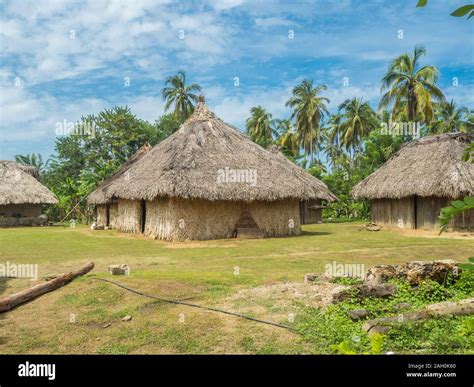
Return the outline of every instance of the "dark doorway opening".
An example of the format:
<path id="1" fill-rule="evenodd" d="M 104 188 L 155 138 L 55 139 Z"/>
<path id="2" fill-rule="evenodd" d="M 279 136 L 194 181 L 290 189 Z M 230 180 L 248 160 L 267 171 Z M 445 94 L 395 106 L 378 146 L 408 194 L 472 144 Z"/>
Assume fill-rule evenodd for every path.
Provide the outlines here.
<path id="1" fill-rule="evenodd" d="M 108 203 L 106 206 L 106 226 L 108 227 L 110 223 L 110 206 Z"/>
<path id="2" fill-rule="evenodd" d="M 143 233 L 145 232 L 146 216 L 146 202 L 145 200 L 141 200 L 140 208 L 141 214 L 141 218 L 140 216 L 141 222 L 140 227 L 141 233 Z"/>

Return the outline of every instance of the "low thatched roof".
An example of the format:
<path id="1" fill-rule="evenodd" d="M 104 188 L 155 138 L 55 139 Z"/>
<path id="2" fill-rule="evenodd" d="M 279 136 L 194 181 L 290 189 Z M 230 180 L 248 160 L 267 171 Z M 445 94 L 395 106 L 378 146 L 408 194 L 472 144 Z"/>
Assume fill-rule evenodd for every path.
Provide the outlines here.
<path id="1" fill-rule="evenodd" d="M 323 199 L 331 201 L 336 198 L 323 183 L 292 163 L 280 154 L 269 151 L 256 144 L 249 138 L 238 130 L 225 123 L 209 111 L 202 97 L 192 116 L 172 135 L 154 147 L 127 169 L 128 180 L 119 176 L 113 177 L 107 181 L 107 189 L 102 196 L 94 193 L 87 198 L 90 203 L 103 204 L 113 198 L 151 200 L 159 196 L 168 197 L 195 198 L 211 200 L 223 200 L 244 201 L 265 200 L 270 201 L 289 198 L 302 199 Z M 240 174 L 241 181 L 232 181 L 234 174 Z"/>
<path id="2" fill-rule="evenodd" d="M 372 199 L 391 198 L 396 199 L 410 196 L 458 198 L 474 194 L 474 164 L 462 161 L 462 156 L 465 148 L 473 139 L 473 135 L 465 133 L 447 133 L 449 134 L 434 135 L 412 141 L 406 144 L 381 167 L 354 187 L 352 194 L 355 199 L 364 198 Z"/>
<path id="3" fill-rule="evenodd" d="M 0 205 L 13 204 L 56 204 L 58 201 L 52 192 L 38 181 L 38 172 L 34 167 L 10 161 L 0 161 Z"/>

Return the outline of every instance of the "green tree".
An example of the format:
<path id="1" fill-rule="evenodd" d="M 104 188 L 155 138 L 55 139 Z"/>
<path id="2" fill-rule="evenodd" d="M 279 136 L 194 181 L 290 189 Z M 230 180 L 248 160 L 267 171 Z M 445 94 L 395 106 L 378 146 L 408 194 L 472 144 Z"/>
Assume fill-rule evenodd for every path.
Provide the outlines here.
<path id="1" fill-rule="evenodd" d="M 198 102 L 198 95 L 194 94 L 196 92 L 200 92 L 201 88 L 198 84 L 194 83 L 190 85 L 186 85 L 186 73 L 180 70 L 176 75 L 168 77 L 165 83 L 165 86 L 162 90 L 162 96 L 165 102 L 165 111 L 168 111 L 173 105 L 173 112 L 182 122 L 190 116 L 194 110 L 194 104 Z"/>
<path id="2" fill-rule="evenodd" d="M 470 113 L 468 109 L 464 107 L 458 107 L 452 99 L 449 103 L 447 102 L 440 105 L 436 115 L 436 121 L 431 126 L 431 133 L 467 132 L 469 130 L 473 130 L 474 126 L 473 123 L 468 121 Z"/>
<path id="3" fill-rule="evenodd" d="M 287 101 L 286 106 L 294 109 L 290 118 L 295 119 L 295 125 L 298 137 L 298 141 L 299 145 L 307 155 L 309 150 L 311 165 L 314 163 L 314 155 L 313 142 L 316 137 L 317 154 L 319 152 L 320 146 L 319 142 L 321 125 L 322 120 L 325 114 L 329 115 L 326 104 L 330 102 L 328 98 L 321 96 L 321 93 L 327 90 L 327 86 L 323 85 L 314 87 L 312 80 L 305 79 L 292 90 L 292 97 Z"/>
<path id="4" fill-rule="evenodd" d="M 382 81 L 381 91 L 388 89 L 383 95 L 379 105 L 379 109 L 385 108 L 393 104 L 392 116 L 399 117 L 401 113 L 406 113 L 408 120 L 413 121 L 420 119 L 427 123 L 431 122 L 434 117 L 434 111 L 433 102 L 444 102 L 445 98 L 443 93 L 436 85 L 438 78 L 438 71 L 436 67 L 432 66 L 424 66 L 420 68 L 419 63 L 420 57 L 426 54 L 426 50 L 421 46 L 416 46 L 411 57 L 407 52 L 394 59 L 390 65 L 388 70 Z"/>
<path id="5" fill-rule="evenodd" d="M 350 150 L 351 159 L 353 159 L 357 149 L 363 138 L 367 136 L 370 132 L 379 126 L 379 122 L 375 113 L 368 103 L 361 98 L 354 97 L 354 98 L 345 100 L 339 107 L 339 111 L 342 115 L 342 120 L 340 123 L 340 134 L 342 141 L 342 143 L 348 151 Z"/>
<path id="6" fill-rule="evenodd" d="M 257 107 L 252 107 L 250 111 L 251 115 L 246 121 L 246 125 L 247 133 L 253 141 L 264 147 L 266 147 L 271 144 L 273 140 L 273 136 L 278 134 L 274 126 L 275 122 L 272 117 L 272 114 L 267 112 L 262 106 L 255 106 Z"/>
<path id="7" fill-rule="evenodd" d="M 276 125 L 279 136 L 277 140 L 277 144 L 281 147 L 283 153 L 288 156 L 293 158 L 297 156 L 299 152 L 299 148 L 297 139 L 297 135 L 292 123 L 290 119 L 284 119 L 282 120 L 276 120 Z"/>

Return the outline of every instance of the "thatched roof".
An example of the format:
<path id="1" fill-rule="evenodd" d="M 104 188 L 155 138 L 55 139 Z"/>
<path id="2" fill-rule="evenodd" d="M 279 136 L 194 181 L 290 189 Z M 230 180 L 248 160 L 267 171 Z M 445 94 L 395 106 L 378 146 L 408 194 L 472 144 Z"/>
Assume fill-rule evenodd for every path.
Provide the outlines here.
<path id="1" fill-rule="evenodd" d="M 406 144 L 381 167 L 353 188 L 352 194 L 354 198 L 367 198 L 371 199 L 390 198 L 400 198 L 409 196 L 440 197 L 458 198 L 474 194 L 474 164 L 462 161 L 462 156 L 465 148 L 473 139 L 472 134 L 454 133 L 435 135 L 412 141 Z"/>
<path id="2" fill-rule="evenodd" d="M 113 198 L 153 200 L 157 196 L 241 201 L 265 200 L 270 201 L 289 198 L 306 199 L 325 199 L 331 201 L 336 198 L 323 183 L 292 163 L 280 154 L 269 151 L 256 144 L 252 140 L 235 128 L 225 123 L 209 111 L 202 98 L 191 117 L 172 135 L 154 147 L 127 169 L 128 180 L 119 176 L 113 177 L 107 181 L 107 189 L 103 195 L 92 194 L 87 200 L 91 203 L 102 204 Z M 256 177 L 255 184 L 249 183 L 250 179 L 244 181 L 236 182 L 228 178 L 234 173 Z"/>
<path id="3" fill-rule="evenodd" d="M 58 201 L 52 192 L 38 181 L 38 172 L 34 167 L 10 161 L 0 161 L 0 205 L 13 204 L 56 204 Z"/>

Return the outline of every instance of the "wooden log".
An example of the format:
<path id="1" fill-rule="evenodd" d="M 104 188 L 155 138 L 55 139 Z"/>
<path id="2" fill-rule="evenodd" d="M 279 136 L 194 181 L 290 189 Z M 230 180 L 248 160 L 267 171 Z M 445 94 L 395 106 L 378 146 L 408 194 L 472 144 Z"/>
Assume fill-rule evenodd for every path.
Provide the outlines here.
<path id="1" fill-rule="evenodd" d="M 387 331 L 390 326 L 401 324 L 411 321 L 417 321 L 437 317 L 459 315 L 474 315 L 474 298 L 470 298 L 454 302 L 447 301 L 429 305 L 419 311 L 413 312 L 402 313 L 398 315 L 370 320 L 364 323 L 362 327 L 363 330 L 369 333 L 377 331 L 378 332 Z"/>
<path id="2" fill-rule="evenodd" d="M 0 313 L 8 311 L 22 304 L 32 300 L 35 298 L 59 288 L 67 284 L 77 277 L 81 276 L 92 270 L 94 266 L 94 262 L 90 262 L 78 270 L 64 274 L 44 283 L 36 285 L 30 288 L 0 299 Z"/>

